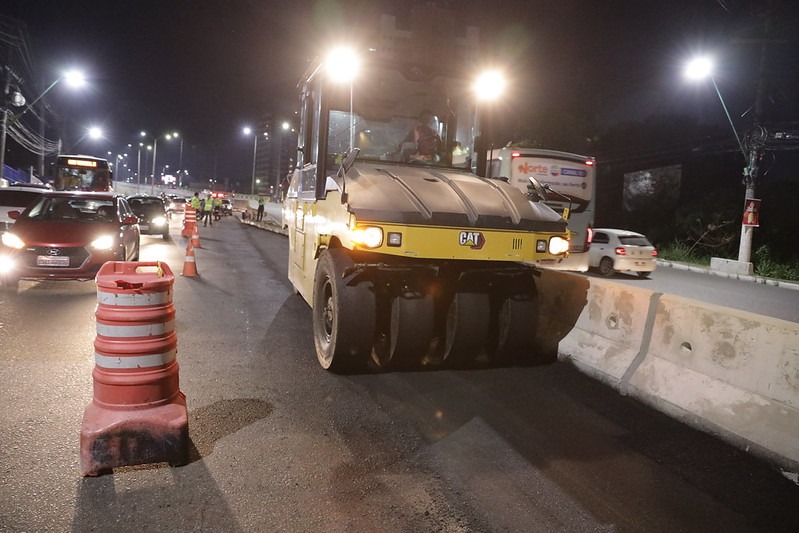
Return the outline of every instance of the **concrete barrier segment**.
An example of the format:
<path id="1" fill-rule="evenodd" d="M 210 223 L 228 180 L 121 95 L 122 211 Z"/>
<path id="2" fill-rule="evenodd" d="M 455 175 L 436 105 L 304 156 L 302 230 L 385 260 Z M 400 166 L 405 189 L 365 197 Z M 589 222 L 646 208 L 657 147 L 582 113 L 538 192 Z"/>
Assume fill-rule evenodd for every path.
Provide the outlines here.
<path id="1" fill-rule="evenodd" d="M 658 304 L 647 355 L 629 379 L 629 393 L 704 430 L 712 432 L 794 470 L 799 466 L 799 343 L 799 324 L 665 294 Z"/>
<path id="2" fill-rule="evenodd" d="M 639 358 L 644 332 L 651 331 L 651 326 L 647 329 L 647 318 L 654 292 L 609 281 L 556 271 L 543 271 L 538 286 L 540 307 L 539 343 L 545 345 L 558 342 L 559 357 L 574 364 L 586 373 L 618 389 L 632 364 Z"/>

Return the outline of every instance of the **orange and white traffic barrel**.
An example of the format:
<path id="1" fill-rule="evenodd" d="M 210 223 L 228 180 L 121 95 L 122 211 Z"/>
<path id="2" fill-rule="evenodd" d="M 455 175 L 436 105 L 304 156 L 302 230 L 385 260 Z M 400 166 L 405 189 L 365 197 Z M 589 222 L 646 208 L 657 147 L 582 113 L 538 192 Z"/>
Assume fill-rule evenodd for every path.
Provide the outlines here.
<path id="1" fill-rule="evenodd" d="M 184 211 L 184 216 L 183 225 L 181 233 L 181 237 L 191 237 L 194 230 L 196 226 L 196 210 L 188 204 Z"/>
<path id="2" fill-rule="evenodd" d="M 174 327 L 175 319 L 173 292 L 174 275 L 164 262 L 108 262 L 103 265 L 96 276 L 98 305 L 96 309 L 95 366 L 93 372 L 94 398 L 85 410 L 81 431 L 81 448 L 80 461 L 82 474 L 89 476 L 99 475 L 120 466 L 164 462 L 176 465 L 185 463 L 188 458 L 188 420 L 185 396 L 179 388 L 179 367 L 177 361 L 177 338 Z"/>

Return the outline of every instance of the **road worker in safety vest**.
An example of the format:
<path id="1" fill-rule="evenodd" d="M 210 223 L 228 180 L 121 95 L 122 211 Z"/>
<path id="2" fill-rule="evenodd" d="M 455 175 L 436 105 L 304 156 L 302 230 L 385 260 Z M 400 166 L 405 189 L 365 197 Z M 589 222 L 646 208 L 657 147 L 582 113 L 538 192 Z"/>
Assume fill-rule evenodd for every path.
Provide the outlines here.
<path id="1" fill-rule="evenodd" d="M 191 196 L 190 203 L 191 207 L 196 211 L 198 221 L 202 216 L 201 209 L 201 203 L 199 195 L 196 191 L 192 197 Z"/>
<path id="2" fill-rule="evenodd" d="M 259 197 L 258 202 L 256 221 L 261 221 L 263 218 L 265 206 L 265 200 L 263 197 Z"/>
<path id="3" fill-rule="evenodd" d="M 210 194 L 205 199 L 203 206 L 203 225 L 204 227 L 208 225 L 213 226 L 213 211 L 214 201 Z"/>

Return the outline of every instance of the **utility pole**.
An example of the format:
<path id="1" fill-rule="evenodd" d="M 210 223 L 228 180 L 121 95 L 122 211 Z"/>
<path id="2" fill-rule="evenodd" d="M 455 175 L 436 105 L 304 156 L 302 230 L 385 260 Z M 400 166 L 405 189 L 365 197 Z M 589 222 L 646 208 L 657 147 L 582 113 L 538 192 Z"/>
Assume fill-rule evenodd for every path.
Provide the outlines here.
<path id="1" fill-rule="evenodd" d="M 764 109 L 768 96 L 769 83 L 767 68 L 769 45 L 786 41 L 771 37 L 772 18 L 777 6 L 777 0 L 770 0 L 763 17 L 763 30 L 761 35 L 758 39 L 735 40 L 740 43 L 760 44 L 760 60 L 752 127 L 745 137 L 743 144 L 747 151 L 746 166 L 743 171 L 743 183 L 746 189 L 745 196 L 744 210 L 757 203 L 756 188 L 762 170 L 760 164 L 764 157 L 765 151 L 765 144 L 768 137 L 768 131 L 762 125 L 764 118 Z M 744 265 L 750 275 L 753 269 L 751 261 L 752 243 L 755 225 L 743 217 L 739 247 L 738 262 Z"/>
<path id="2" fill-rule="evenodd" d="M 7 65 L 4 69 L 5 77 L 4 88 L 2 96 L 2 118 L 0 124 L 0 178 L 2 178 L 4 173 L 6 142 L 10 101 L 10 92 L 12 72 L 10 68 Z"/>

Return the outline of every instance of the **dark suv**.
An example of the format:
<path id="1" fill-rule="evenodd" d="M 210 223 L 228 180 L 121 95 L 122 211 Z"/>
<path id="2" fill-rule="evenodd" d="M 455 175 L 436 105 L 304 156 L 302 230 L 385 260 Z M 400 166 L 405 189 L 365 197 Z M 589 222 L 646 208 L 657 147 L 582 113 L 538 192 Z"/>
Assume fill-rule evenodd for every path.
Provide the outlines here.
<path id="1" fill-rule="evenodd" d="M 142 234 L 153 235 L 160 235 L 165 239 L 169 239 L 169 223 L 167 211 L 164 202 L 161 198 L 154 196 L 138 195 L 136 196 L 129 196 L 127 199 L 130 206 L 133 211 L 139 219 L 139 227 Z"/>

